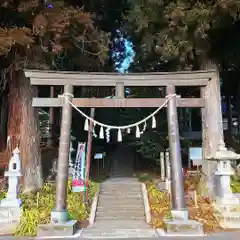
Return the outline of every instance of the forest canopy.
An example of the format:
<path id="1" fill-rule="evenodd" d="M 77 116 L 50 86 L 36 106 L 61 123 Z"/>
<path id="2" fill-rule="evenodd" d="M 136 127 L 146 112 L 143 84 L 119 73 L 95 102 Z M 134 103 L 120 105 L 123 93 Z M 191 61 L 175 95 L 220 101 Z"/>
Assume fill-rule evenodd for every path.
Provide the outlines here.
<path id="1" fill-rule="evenodd" d="M 111 0 L 69 1 L 42 1 L 38 0 L 26 1 L 2 1 L 0 3 L 0 25 L 1 95 L 3 100 L 8 103 L 8 108 L 1 111 L 8 111 L 8 135 L 19 140 L 22 136 L 38 138 L 39 127 L 37 121 L 37 116 L 34 111 L 30 112 L 32 97 L 38 93 L 24 77 L 22 72 L 23 68 L 77 71 L 103 72 L 108 71 L 116 71 L 115 62 L 120 63 L 127 55 L 122 39 L 126 39 L 134 45 L 135 58 L 128 71 L 137 72 L 189 70 L 203 69 L 210 61 L 218 68 L 222 77 L 225 94 L 237 96 L 239 91 L 240 63 L 239 47 L 240 37 L 239 11 L 240 1 L 235 0 L 215 0 L 207 1 L 179 0 L 175 1 L 165 0 L 123 0 L 115 1 Z M 147 131 L 134 147 L 148 158 L 156 157 L 159 151 L 167 145 L 165 119 L 158 127 L 155 132 Z M 130 121 L 139 120 L 143 115 L 147 115 L 150 110 L 137 110 L 130 109 L 110 115 L 100 110 L 99 118 L 109 121 L 116 121 L 120 124 Z M 153 96 L 153 92 L 158 98 L 162 93 L 157 89 L 153 90 L 131 89 L 130 96 Z M 40 150 L 39 142 L 31 142 L 35 147 L 35 165 L 40 165 Z M 21 152 L 28 153 L 30 146 L 22 139 Z M 26 155 L 26 169 L 34 166 L 28 163 L 32 162 L 32 157 Z M 119 54 L 119 59 L 113 59 L 111 53 L 116 50 L 125 54 Z M 93 91 L 92 97 L 97 97 L 98 91 Z M 110 92 L 104 92 L 101 96 L 108 96 Z M 32 123 L 31 127 L 27 128 L 26 123 Z M 37 179 L 28 180 L 33 183 Z M 30 121 L 35 118 L 35 122 Z"/>
<path id="2" fill-rule="evenodd" d="M 24 67 L 42 69 L 55 68 L 59 68 L 58 64 L 54 62 L 61 58 L 66 57 L 65 59 L 67 66 L 72 68 L 96 71 L 100 66 L 104 65 L 108 57 L 108 47 L 109 41 L 108 34 L 98 28 L 94 23 L 94 14 L 85 11 L 83 7 L 75 7 L 63 2 L 53 2 L 51 5 L 47 6 L 40 1 L 21 1 L 17 4 L 13 1 L 8 3 L 4 2 L 1 8 L 1 13 L 0 44 L 0 54 L 11 59 L 14 59 L 15 67 Z"/>

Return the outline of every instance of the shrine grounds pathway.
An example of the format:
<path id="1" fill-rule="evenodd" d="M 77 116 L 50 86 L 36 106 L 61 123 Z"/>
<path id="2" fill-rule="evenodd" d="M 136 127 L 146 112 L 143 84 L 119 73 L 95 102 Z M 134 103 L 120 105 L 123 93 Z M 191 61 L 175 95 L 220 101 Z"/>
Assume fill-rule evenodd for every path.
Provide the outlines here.
<path id="1" fill-rule="evenodd" d="M 194 238 L 194 240 L 223 240 L 227 239 L 232 240 L 239 240 L 240 234 L 240 232 L 229 232 L 225 233 L 220 233 L 207 236 L 199 237 L 189 236 L 191 237 L 168 237 L 164 236 L 145 238 L 141 238 L 143 237 L 137 238 L 91 238 L 71 237 L 60 237 L 52 238 L 54 237 L 46 238 L 42 238 L 18 237 L 14 237 L 0 236 L 0 240 L 64 240 L 82 240 L 86 239 L 97 240 L 105 240 L 103 239 L 110 240 L 122 240 L 126 239 L 131 240 L 190 240 Z"/>

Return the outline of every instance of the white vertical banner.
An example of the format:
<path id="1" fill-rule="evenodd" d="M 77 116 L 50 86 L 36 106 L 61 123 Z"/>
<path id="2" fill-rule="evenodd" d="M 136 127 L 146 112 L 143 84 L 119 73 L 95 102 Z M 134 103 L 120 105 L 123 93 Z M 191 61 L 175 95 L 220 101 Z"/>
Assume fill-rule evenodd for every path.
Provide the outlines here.
<path id="1" fill-rule="evenodd" d="M 81 192 L 85 191 L 85 174 L 86 152 L 86 143 L 80 143 L 79 141 L 77 151 L 75 164 L 74 169 L 72 187 L 72 191 L 75 192 Z"/>

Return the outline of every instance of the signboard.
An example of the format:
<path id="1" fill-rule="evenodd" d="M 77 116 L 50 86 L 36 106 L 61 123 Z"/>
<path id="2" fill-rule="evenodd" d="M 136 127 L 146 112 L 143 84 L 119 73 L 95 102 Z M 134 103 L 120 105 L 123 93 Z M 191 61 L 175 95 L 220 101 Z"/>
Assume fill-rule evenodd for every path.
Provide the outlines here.
<path id="1" fill-rule="evenodd" d="M 86 143 L 78 143 L 78 146 L 76 158 L 74 169 L 72 187 L 72 191 L 75 192 L 81 192 L 85 191 L 85 171 L 86 153 Z"/>
<path id="2" fill-rule="evenodd" d="M 101 153 L 97 153 L 94 155 L 94 159 L 103 159 L 103 154 Z"/>
<path id="3" fill-rule="evenodd" d="M 190 148 L 189 149 L 189 162 L 192 161 L 194 166 L 198 165 L 202 165 L 202 148 L 200 147 L 192 147 Z"/>

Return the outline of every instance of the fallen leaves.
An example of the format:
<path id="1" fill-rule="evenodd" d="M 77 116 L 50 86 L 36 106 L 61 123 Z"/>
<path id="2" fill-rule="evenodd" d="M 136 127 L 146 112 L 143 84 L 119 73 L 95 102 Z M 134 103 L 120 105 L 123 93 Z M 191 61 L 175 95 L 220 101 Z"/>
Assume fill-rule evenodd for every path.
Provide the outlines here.
<path id="1" fill-rule="evenodd" d="M 203 223 L 204 231 L 207 233 L 223 231 L 214 215 L 214 210 L 212 206 L 212 200 L 207 197 L 198 197 L 197 202 L 197 206 L 192 198 L 187 198 L 187 203 L 189 218 L 193 220 L 196 220 Z M 164 218 L 171 218 L 171 208 L 170 195 L 166 192 L 161 192 L 155 185 L 151 183 L 147 183 L 147 186 L 152 219 L 151 224 L 152 228 L 164 228 Z M 185 190 L 191 191 L 195 189 L 194 183 L 189 180 L 185 182 Z"/>

